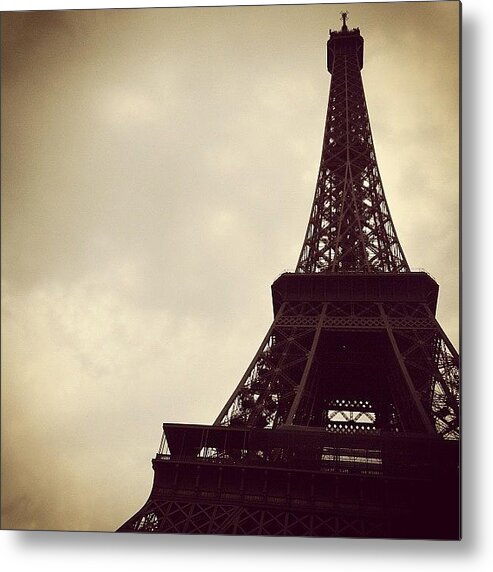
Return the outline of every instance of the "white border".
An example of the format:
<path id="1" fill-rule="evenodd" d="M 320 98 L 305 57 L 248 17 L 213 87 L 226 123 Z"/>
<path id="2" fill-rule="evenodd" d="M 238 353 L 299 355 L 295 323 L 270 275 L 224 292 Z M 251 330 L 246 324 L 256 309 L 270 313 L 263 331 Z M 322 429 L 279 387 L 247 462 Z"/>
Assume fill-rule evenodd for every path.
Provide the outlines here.
<path id="1" fill-rule="evenodd" d="M 400 572 L 423 570 L 488 570 L 493 562 L 492 539 L 493 488 L 491 431 L 493 394 L 493 379 L 486 361 L 491 351 L 487 345 L 491 332 L 491 287 L 483 273 L 493 261 L 491 234 L 492 203 L 491 166 L 492 133 L 491 110 L 493 95 L 491 76 L 492 64 L 491 35 L 493 3 L 482 0 L 463 0 L 463 195 L 463 319 L 462 323 L 464 370 L 464 416 L 463 461 L 464 539 L 461 543 L 405 541 L 332 539 L 281 539 L 229 537 L 141 536 L 98 533 L 68 533 L 0 531 L 0 562 L 6 570 L 67 571 L 107 570 L 134 571 L 152 567 L 187 570 L 250 570 L 319 570 L 370 571 L 374 569 L 384 572 L 398 568 Z M 41 9 L 225 5 L 229 2 L 207 1 L 144 2 L 126 1 L 87 2 L 2 0 L 1 10 L 37 10 Z M 234 4 L 263 4 L 243 0 Z M 299 2 L 285 1 L 272 3 L 295 4 Z"/>

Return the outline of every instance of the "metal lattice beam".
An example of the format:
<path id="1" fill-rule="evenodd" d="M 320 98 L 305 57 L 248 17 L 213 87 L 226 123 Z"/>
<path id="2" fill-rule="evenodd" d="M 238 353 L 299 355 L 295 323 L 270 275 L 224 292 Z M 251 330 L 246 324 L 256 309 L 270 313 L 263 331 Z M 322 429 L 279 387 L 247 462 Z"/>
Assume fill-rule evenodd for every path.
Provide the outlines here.
<path id="1" fill-rule="evenodd" d="M 328 49 L 334 53 L 330 68 L 332 76 L 321 160 L 314 200 L 305 238 L 297 266 L 297 272 L 353 271 L 366 272 L 396 272 L 409 271 L 409 267 L 397 236 L 385 196 L 376 159 L 361 74 L 360 52 L 363 41 L 358 30 L 331 32 Z"/>

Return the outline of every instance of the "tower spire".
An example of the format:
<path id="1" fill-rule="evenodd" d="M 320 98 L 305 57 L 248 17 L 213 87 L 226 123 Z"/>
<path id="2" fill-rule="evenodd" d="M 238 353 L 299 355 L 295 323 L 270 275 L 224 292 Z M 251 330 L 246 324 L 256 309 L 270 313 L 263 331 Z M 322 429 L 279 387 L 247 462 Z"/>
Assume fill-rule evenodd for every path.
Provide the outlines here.
<path id="1" fill-rule="evenodd" d="M 377 162 L 361 75 L 364 41 L 358 29 L 348 31 L 346 23 L 347 12 L 342 12 L 343 27 L 341 31 L 331 31 L 327 46 L 327 59 L 328 71 L 332 74 L 320 166 L 311 214 L 297 266 L 297 272 L 402 272 L 410 270 L 398 238 L 385 196 Z"/>

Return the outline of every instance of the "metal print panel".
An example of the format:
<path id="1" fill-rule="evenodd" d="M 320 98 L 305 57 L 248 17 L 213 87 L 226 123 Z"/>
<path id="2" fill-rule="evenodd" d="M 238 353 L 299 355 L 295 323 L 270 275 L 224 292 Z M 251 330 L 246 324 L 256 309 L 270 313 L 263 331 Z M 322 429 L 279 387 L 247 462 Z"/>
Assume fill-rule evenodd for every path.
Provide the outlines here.
<path id="1" fill-rule="evenodd" d="M 437 539 L 460 540 L 458 296 L 458 64 L 460 5 L 455 2 L 326 5 L 8 13 L 2 16 L 3 152 L 3 378 L 2 423 L 3 527 L 16 529 L 111 530 L 128 533 L 158 533 Z M 272 311 L 265 295 L 271 283 Z M 157 452 L 153 451 L 161 426 L 163 431 Z"/>

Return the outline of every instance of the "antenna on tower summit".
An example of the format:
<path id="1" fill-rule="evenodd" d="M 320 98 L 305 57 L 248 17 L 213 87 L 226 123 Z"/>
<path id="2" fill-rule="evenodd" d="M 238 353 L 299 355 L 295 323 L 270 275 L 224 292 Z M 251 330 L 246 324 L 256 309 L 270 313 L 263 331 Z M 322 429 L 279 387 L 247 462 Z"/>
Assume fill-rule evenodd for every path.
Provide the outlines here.
<path id="1" fill-rule="evenodd" d="M 341 12 L 341 19 L 343 22 L 342 31 L 346 31 L 348 30 L 346 22 L 348 18 L 349 12 L 345 11 L 343 12 Z"/>

